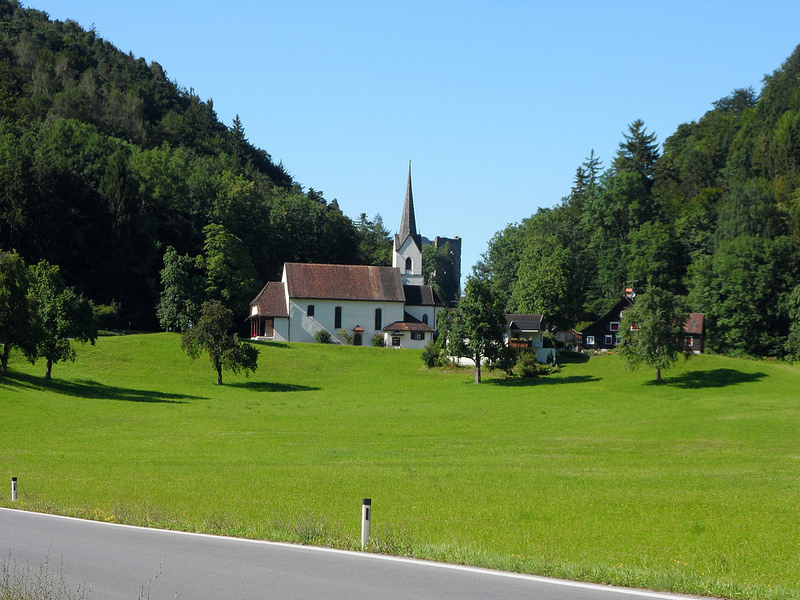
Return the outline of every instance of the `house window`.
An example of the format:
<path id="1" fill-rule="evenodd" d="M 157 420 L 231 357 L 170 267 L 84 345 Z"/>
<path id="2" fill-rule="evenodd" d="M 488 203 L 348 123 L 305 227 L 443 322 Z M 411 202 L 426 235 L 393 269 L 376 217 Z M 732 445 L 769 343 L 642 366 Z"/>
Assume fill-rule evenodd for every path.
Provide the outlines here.
<path id="1" fill-rule="evenodd" d="M 685 344 L 688 348 L 689 347 L 693 346 L 693 339 L 691 336 L 687 336 L 685 339 Z"/>
<path id="2" fill-rule="evenodd" d="M 586 344 L 587 346 L 591 346 L 595 345 L 595 337 L 593 336 L 587 336 L 586 339 Z"/>
<path id="3" fill-rule="evenodd" d="M 613 345 L 613 336 L 611 335 L 605 335 L 604 342 L 605 346 L 609 346 Z"/>
<path id="4" fill-rule="evenodd" d="M 425 332 L 421 331 L 412 331 L 411 334 L 411 339 L 414 340 L 424 340 L 425 338 Z"/>
<path id="5" fill-rule="evenodd" d="M 309 317 L 313 317 L 315 313 L 315 306 L 313 305 L 308 305 L 307 310 L 307 316 Z"/>
<path id="6" fill-rule="evenodd" d="M 424 315 L 423 313 L 422 321 L 424 324 L 428 324 L 428 315 L 426 312 Z"/>
<path id="7" fill-rule="evenodd" d="M 377 330 L 381 330 L 382 328 L 382 309 L 380 308 L 376 308 L 375 310 L 374 325 L 374 329 Z"/>
<path id="8" fill-rule="evenodd" d="M 334 329 L 340 329 L 342 326 L 342 308 L 337 306 L 335 307 L 334 322 Z"/>
<path id="9" fill-rule="evenodd" d="M 392 337 L 392 346 L 396 347 L 400 347 L 401 343 L 401 338 L 399 337 Z"/>
<path id="10" fill-rule="evenodd" d="M 609 326 L 609 330 L 613 332 L 616 332 L 620 330 L 620 323 L 618 322 L 610 322 Z"/>
<path id="11" fill-rule="evenodd" d="M 405 264 L 405 268 L 406 272 L 411 272 L 412 270 L 412 259 L 410 258 L 406 258 Z"/>
<path id="12" fill-rule="evenodd" d="M 639 328 L 638 324 L 635 323 L 631 325 L 631 331 L 638 331 L 639 329 Z"/>
<path id="13" fill-rule="evenodd" d="M 622 343 L 622 337 L 618 335 L 616 335 L 615 338 L 615 344 L 618 345 Z"/>

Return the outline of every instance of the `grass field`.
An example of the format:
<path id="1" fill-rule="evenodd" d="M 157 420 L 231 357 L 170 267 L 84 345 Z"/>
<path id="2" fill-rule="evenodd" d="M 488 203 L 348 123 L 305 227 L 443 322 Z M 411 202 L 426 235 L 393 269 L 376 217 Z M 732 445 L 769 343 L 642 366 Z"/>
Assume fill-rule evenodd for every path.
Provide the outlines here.
<path id="1" fill-rule="evenodd" d="M 490 375 L 477 387 L 470 370 L 426 370 L 416 351 L 295 344 L 260 344 L 259 371 L 249 379 L 228 374 L 222 388 L 206 358 L 192 362 L 182 352 L 176 334 L 100 338 L 96 346 L 78 347 L 78 362 L 55 365 L 52 382 L 44 381 L 44 364 L 32 366 L 14 356 L 9 377 L 0 380 L 0 475 L 19 477 L 19 507 L 112 521 L 358 549 L 362 498 L 373 499 L 371 550 L 584 580 L 732 598 L 800 598 L 800 366 L 699 355 L 665 373 L 665 385 L 652 385 L 652 371 L 626 371 L 618 356 L 604 356 L 565 364 L 559 374 L 526 382 Z M 1 493 L 0 505 L 11 506 L 10 493 Z"/>

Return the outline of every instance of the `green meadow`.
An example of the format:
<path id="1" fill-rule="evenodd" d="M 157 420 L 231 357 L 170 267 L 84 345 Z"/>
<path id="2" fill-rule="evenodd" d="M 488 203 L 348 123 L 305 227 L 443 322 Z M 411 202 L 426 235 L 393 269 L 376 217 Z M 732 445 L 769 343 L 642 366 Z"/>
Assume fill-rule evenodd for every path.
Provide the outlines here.
<path id="1" fill-rule="evenodd" d="M 9 376 L 0 380 L 0 505 L 10 507 L 10 476 L 19 477 L 17 507 L 117 522 L 356 549 L 360 547 L 361 500 L 371 497 L 373 510 L 370 550 L 572 579 L 731 598 L 800 598 L 800 365 L 699 355 L 665 372 L 665 384 L 654 385 L 651 370 L 627 371 L 618 356 L 571 357 L 554 376 L 522 381 L 487 372 L 484 384 L 474 385 L 471 369 L 426 370 L 417 351 L 299 344 L 260 344 L 259 371 L 249 378 L 226 373 L 222 388 L 206 358 L 192 361 L 180 351 L 180 337 L 171 333 L 100 338 L 95 346 L 79 346 L 77 362 L 54 365 L 52 382 L 44 380 L 44 364 L 31 365 L 14 355 Z"/>

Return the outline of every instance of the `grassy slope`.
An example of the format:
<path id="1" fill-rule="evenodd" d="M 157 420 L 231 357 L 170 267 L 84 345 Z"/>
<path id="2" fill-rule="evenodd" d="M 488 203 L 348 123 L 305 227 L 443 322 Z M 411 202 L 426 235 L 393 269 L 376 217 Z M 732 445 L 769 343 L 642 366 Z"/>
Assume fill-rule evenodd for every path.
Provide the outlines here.
<path id="1" fill-rule="evenodd" d="M 628 372 L 614 356 L 566 365 L 560 374 L 523 385 L 498 378 L 475 387 L 470 371 L 427 371 L 415 351 L 311 345 L 261 345 L 260 371 L 249 379 L 228 375 L 221 389 L 207 360 L 191 361 L 181 354 L 178 336 L 163 334 L 100 339 L 97 346 L 80 348 L 77 363 L 55 365 L 53 383 L 43 381 L 43 365 L 30 366 L 16 357 L 11 378 L 0 382 L 0 472 L 19 477 L 22 506 L 95 518 L 257 537 L 356 547 L 359 536 L 361 498 L 373 498 L 373 543 L 376 550 L 582 579 L 712 595 L 749 598 L 800 598 L 799 488 L 800 444 L 799 367 L 702 355 L 666 373 L 667 385 L 650 385 L 651 371 Z"/>

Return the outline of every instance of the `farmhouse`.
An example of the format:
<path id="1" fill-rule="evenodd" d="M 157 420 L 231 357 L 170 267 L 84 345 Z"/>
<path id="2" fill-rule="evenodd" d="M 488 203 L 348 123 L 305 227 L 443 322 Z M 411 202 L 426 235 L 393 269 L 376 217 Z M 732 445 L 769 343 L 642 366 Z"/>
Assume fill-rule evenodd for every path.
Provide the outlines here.
<path id="1" fill-rule="evenodd" d="M 633 306 L 636 296 L 632 288 L 627 288 L 623 297 L 600 319 L 582 331 L 582 341 L 584 349 L 603 350 L 611 350 L 621 343 L 621 333 L 620 326 L 625 310 Z M 696 354 L 703 353 L 705 332 L 704 325 L 704 313 L 690 313 L 689 317 L 682 328 L 682 332 L 686 349 Z"/>
<path id="2" fill-rule="evenodd" d="M 423 284 L 422 263 L 422 239 L 416 229 L 411 181 L 410 165 L 400 230 L 394 237 L 393 267 L 288 263 L 284 264 L 281 281 L 268 282 L 250 304 L 249 318 L 252 338 L 280 341 L 314 342 L 319 332 L 326 331 L 334 342 L 368 346 L 377 335 L 388 346 L 407 348 L 423 348 L 433 337 L 437 314 L 445 307 L 432 287 Z"/>
<path id="3" fill-rule="evenodd" d="M 506 330 L 505 337 L 507 345 L 518 350 L 528 350 L 534 353 L 538 362 L 555 364 L 556 360 L 555 348 L 544 348 L 544 329 L 543 324 L 544 316 L 540 314 L 505 314 L 506 320 Z"/>

